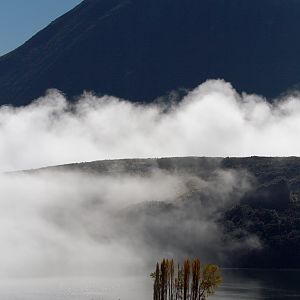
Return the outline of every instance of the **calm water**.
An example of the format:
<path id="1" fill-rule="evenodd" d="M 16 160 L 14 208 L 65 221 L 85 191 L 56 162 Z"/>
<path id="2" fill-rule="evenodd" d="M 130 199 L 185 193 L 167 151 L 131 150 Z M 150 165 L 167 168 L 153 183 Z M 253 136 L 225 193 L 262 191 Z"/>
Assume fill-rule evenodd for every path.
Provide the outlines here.
<path id="1" fill-rule="evenodd" d="M 222 286 L 219 290 L 216 296 L 211 298 L 215 300 L 221 299 L 225 300 L 226 299 L 275 299 L 279 300 L 294 299 L 300 299 L 300 270 L 244 270 L 233 269 L 229 270 L 223 270 L 224 278 L 224 282 Z"/>
<path id="2" fill-rule="evenodd" d="M 132 278 L 124 279 L 97 279 L 93 278 L 61 279 L 56 278 L 48 279 L 13 280 L 0 282 L 0 299 L 7 300 L 119 300 L 135 300 L 152 299 L 152 283 L 150 278 Z M 215 296 L 210 298 L 211 300 L 256 299 L 300 299 L 300 270 L 293 271 L 289 270 L 248 270 L 228 269 L 223 271 L 224 279 L 224 283 Z"/>

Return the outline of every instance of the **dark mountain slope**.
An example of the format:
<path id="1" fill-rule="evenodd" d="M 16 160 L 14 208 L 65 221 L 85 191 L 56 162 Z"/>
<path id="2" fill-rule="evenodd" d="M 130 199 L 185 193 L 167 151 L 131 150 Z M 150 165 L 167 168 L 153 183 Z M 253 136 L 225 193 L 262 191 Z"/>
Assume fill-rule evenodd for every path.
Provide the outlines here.
<path id="1" fill-rule="evenodd" d="M 79 94 L 84 90 L 92 90 L 100 94 L 110 94 L 136 101 L 149 101 L 172 90 L 180 88 L 192 88 L 209 78 L 223 78 L 231 82 L 240 91 L 255 92 L 270 97 L 275 96 L 300 82 L 300 1 L 296 0 L 169 0 L 85 0 L 78 6 L 52 23 L 19 48 L 0 58 L 0 103 L 24 104 L 43 94 L 47 88 L 58 88 L 71 97 Z"/>

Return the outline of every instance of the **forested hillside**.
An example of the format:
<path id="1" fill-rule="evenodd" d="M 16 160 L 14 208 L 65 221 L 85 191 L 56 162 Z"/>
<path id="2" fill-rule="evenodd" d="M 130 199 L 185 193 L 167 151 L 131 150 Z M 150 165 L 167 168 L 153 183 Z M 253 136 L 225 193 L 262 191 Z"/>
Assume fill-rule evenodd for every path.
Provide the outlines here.
<path id="1" fill-rule="evenodd" d="M 147 242 L 151 242 L 151 247 L 160 246 L 163 238 L 166 247 L 174 247 L 180 252 L 197 255 L 204 241 L 197 239 L 197 234 L 186 244 L 179 242 L 175 231 L 182 232 L 178 224 L 186 222 L 186 218 L 198 222 L 203 216 L 201 210 L 222 201 L 222 187 L 218 186 L 218 199 L 211 199 L 213 193 L 209 193 L 200 188 L 194 178 L 200 178 L 209 182 L 216 172 L 233 171 L 244 177 L 250 183 L 244 194 L 238 194 L 238 199 L 232 202 L 226 200 L 229 204 L 213 211 L 223 233 L 221 238 L 227 243 L 243 242 L 248 237 L 253 235 L 259 239 L 261 247 L 245 249 L 232 249 L 232 259 L 225 264 L 229 266 L 248 267 L 300 268 L 300 158 L 293 157 L 285 158 L 265 158 L 261 157 L 239 158 L 214 158 L 188 157 L 180 158 L 109 160 L 67 165 L 41 170 L 60 170 L 77 171 L 104 176 L 124 176 L 131 175 L 145 177 L 154 172 L 167 172 L 167 174 L 176 174 L 185 179 L 189 191 L 172 201 L 162 202 L 153 201 L 130 207 L 123 217 L 134 226 L 139 225 L 147 236 Z M 175 218 L 179 219 L 177 226 L 170 222 L 158 223 L 158 220 L 173 220 Z M 237 190 L 230 191 L 232 198 L 236 197 L 235 193 L 241 193 Z"/>

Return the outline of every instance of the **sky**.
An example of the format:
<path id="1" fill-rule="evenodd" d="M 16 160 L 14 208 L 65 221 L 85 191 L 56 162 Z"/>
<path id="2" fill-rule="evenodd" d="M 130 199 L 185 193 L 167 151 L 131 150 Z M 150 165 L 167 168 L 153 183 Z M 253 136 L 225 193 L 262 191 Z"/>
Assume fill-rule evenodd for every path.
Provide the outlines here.
<path id="1" fill-rule="evenodd" d="M 0 55 L 7 53 L 21 45 L 36 33 L 58 17 L 71 9 L 81 2 L 83 0 L 0 0 Z"/>

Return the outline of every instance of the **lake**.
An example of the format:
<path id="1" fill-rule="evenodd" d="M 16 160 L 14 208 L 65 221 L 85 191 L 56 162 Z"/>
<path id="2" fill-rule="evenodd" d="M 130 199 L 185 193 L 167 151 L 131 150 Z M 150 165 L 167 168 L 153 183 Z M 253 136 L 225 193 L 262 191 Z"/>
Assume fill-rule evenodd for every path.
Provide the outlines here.
<path id="1" fill-rule="evenodd" d="M 40 279 L 24 279 L 0 281 L 0 299 L 7 300 L 119 300 L 135 300 L 152 299 L 152 282 L 150 278 L 136 277 L 114 279 L 116 278 L 111 278 L 104 279 L 98 278 L 62 278 Z M 276 299 L 280 300 L 293 299 L 300 299 L 300 270 L 270 270 L 226 269 L 221 272 L 223 272 L 224 282 L 222 286 L 214 296 L 208 299 L 216 300 L 251 299 Z"/>
<path id="2" fill-rule="evenodd" d="M 224 283 L 215 296 L 211 298 L 215 300 L 224 299 L 222 300 L 231 299 L 243 299 L 247 300 L 258 299 L 276 299 L 280 300 L 293 299 L 300 299 L 300 270 L 274 270 L 232 269 L 223 270 Z"/>

